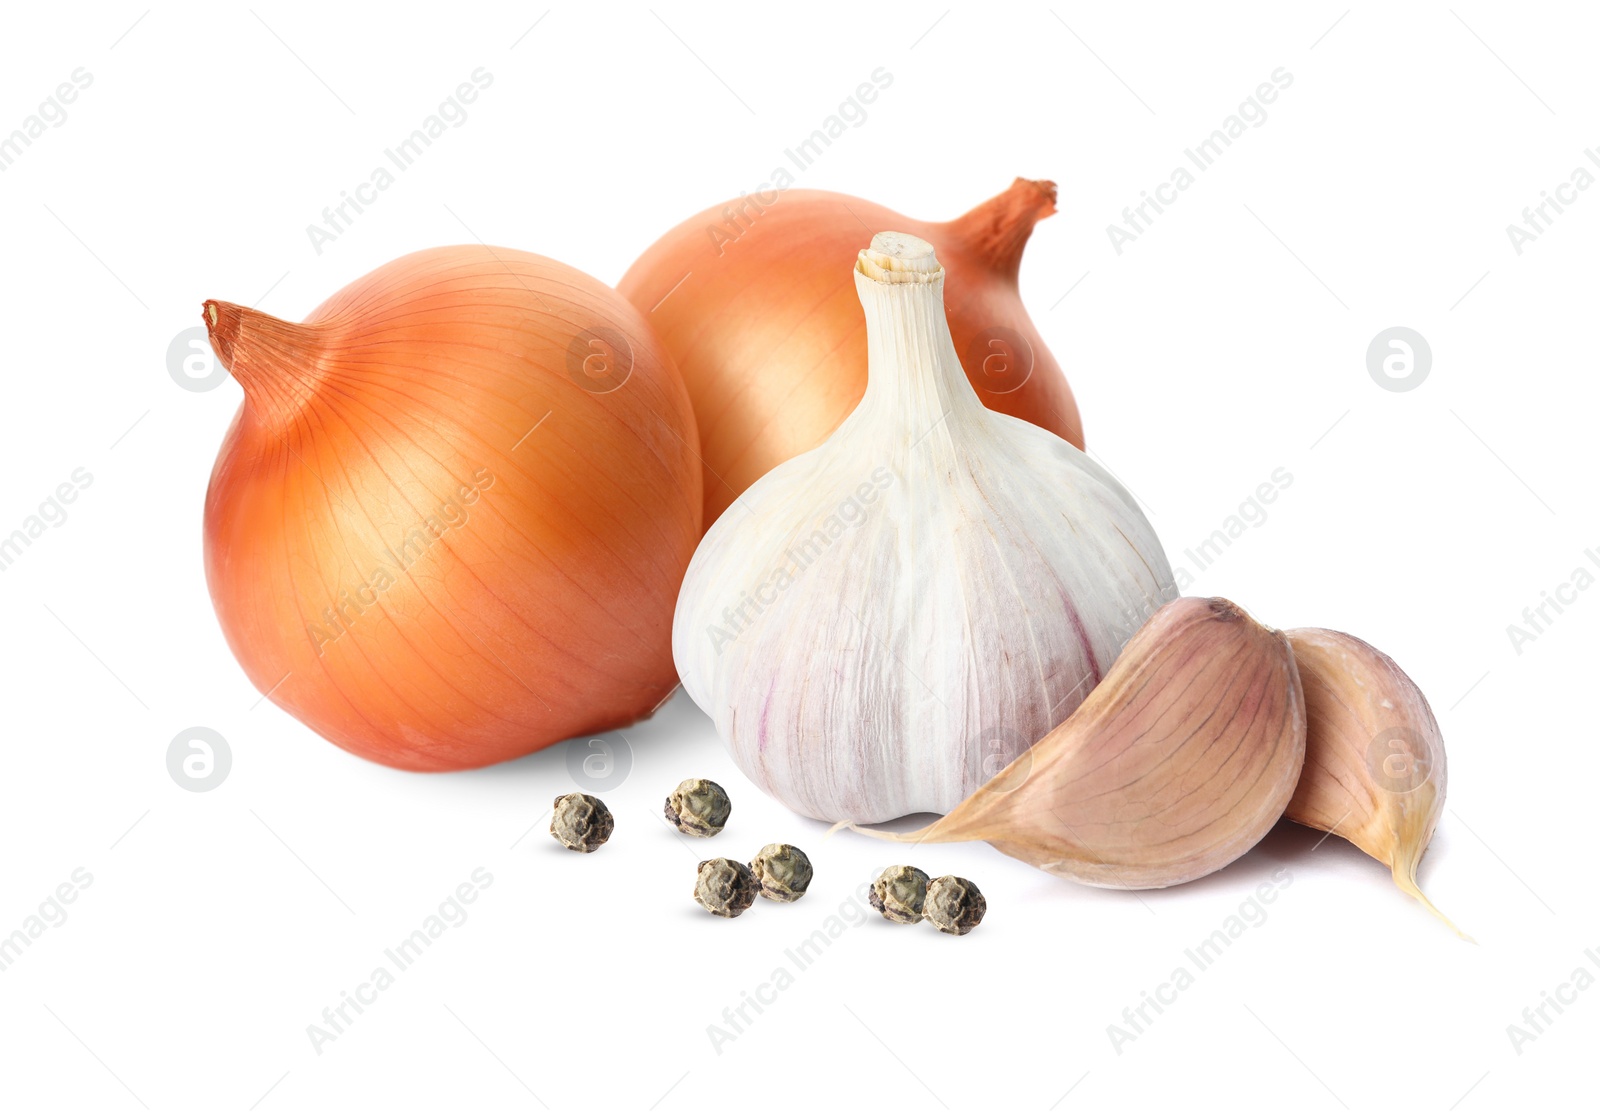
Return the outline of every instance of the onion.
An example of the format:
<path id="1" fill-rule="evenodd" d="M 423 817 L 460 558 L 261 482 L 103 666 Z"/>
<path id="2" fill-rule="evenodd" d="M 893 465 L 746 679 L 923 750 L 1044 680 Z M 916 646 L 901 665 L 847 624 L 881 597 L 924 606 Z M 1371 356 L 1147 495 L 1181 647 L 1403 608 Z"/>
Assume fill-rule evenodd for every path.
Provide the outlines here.
<path id="1" fill-rule="evenodd" d="M 620 292 L 647 314 L 679 366 L 694 404 L 705 467 L 705 522 L 709 526 L 736 497 L 773 467 L 821 443 L 861 401 L 868 378 L 864 321 L 851 277 L 864 236 L 888 228 L 935 243 L 946 272 L 945 308 L 954 345 L 968 377 L 984 406 L 1034 423 L 1083 448 L 1081 422 L 1071 390 L 1020 301 L 1017 282 L 1021 254 L 1036 222 L 1055 212 L 1055 184 L 1018 178 L 1009 189 L 948 224 L 919 222 L 872 203 L 836 193 L 805 190 L 758 193 L 706 211 L 668 232 L 638 259 L 619 283 Z"/>
<path id="2" fill-rule="evenodd" d="M 641 314 L 609 288 L 560 262 L 509 250 L 464 245 L 415 253 L 385 265 L 335 294 L 299 325 L 217 300 L 203 305 L 212 347 L 246 394 L 214 466 L 205 508 L 206 573 L 222 630 L 253 685 L 326 738 L 360 756 L 405 769 L 446 770 L 489 765 L 576 735 L 619 726 L 651 711 L 675 685 L 669 635 L 676 592 L 700 532 L 700 476 L 692 408 L 673 362 Z"/>

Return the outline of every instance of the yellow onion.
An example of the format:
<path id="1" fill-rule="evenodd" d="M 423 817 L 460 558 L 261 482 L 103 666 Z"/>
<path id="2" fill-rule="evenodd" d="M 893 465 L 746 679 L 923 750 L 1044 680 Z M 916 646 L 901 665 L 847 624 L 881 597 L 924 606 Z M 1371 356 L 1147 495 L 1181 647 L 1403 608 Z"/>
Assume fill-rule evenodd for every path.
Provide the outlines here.
<path id="1" fill-rule="evenodd" d="M 205 504 L 205 557 L 209 588 L 227 641 L 255 687 L 324 737 L 357 755 L 409 770 L 448 770 L 488 765 L 577 735 L 621 725 L 650 712 L 675 685 L 669 634 L 677 588 L 701 530 L 700 470 L 692 409 L 674 363 L 642 315 L 609 287 L 557 261 L 510 250 L 464 245 L 423 251 L 395 260 L 342 289 L 298 325 L 218 300 L 202 308 L 213 348 L 246 395 L 219 453 Z"/>
<path id="2" fill-rule="evenodd" d="M 679 366 L 695 406 L 704 464 L 705 523 L 709 526 L 736 497 L 775 466 L 821 443 L 861 401 L 867 384 L 867 334 L 851 275 L 864 238 L 881 229 L 908 233 L 936 245 L 946 274 L 945 311 L 958 357 L 983 406 L 1034 423 L 1083 448 L 1082 427 L 1073 393 L 1019 299 L 1018 274 L 1022 253 L 1036 221 L 1055 213 L 1056 186 L 1053 182 L 1017 179 L 1009 189 L 949 223 L 921 222 L 859 198 L 813 190 L 761 191 L 698 214 L 667 233 L 634 262 L 618 289 L 649 317 Z"/>

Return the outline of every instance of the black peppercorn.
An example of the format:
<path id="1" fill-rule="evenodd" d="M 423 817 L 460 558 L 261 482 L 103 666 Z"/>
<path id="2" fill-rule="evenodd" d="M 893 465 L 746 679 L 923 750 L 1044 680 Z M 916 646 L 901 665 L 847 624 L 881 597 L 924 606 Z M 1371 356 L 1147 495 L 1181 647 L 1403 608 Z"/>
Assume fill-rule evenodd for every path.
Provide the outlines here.
<path id="1" fill-rule="evenodd" d="M 665 818 L 683 834 L 699 837 L 714 836 L 724 828 L 731 813 L 731 803 L 725 790 L 717 783 L 704 779 L 690 779 L 681 783 L 665 801 Z"/>
<path id="2" fill-rule="evenodd" d="M 719 916 L 730 918 L 736 917 L 751 906 L 758 892 L 757 882 L 750 868 L 745 864 L 723 858 L 716 858 L 699 863 L 694 897 L 706 910 Z"/>
<path id="3" fill-rule="evenodd" d="M 750 866 L 763 897 L 777 901 L 791 902 L 803 897 L 813 877 L 813 866 L 804 852 L 790 844 L 768 844 L 762 848 L 752 860 Z"/>
<path id="4" fill-rule="evenodd" d="M 872 907 L 889 920 L 901 924 L 914 924 L 922 920 L 925 895 L 930 880 L 924 871 L 908 865 L 896 865 L 886 869 L 871 886 L 868 900 Z"/>
<path id="5" fill-rule="evenodd" d="M 614 818 L 603 802 L 592 795 L 581 793 L 569 793 L 556 798 L 550 828 L 551 835 L 571 851 L 592 852 L 609 840 L 614 828 Z"/>
<path id="6" fill-rule="evenodd" d="M 922 913 L 939 931 L 959 936 L 968 933 L 981 922 L 986 913 L 986 900 L 975 884 L 964 878 L 953 876 L 942 876 L 928 883 Z"/>

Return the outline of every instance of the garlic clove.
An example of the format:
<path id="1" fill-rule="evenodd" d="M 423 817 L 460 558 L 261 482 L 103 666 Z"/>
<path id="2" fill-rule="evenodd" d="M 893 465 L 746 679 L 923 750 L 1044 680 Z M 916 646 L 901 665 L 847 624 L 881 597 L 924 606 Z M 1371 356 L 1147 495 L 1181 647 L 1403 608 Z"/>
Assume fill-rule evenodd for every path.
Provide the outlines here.
<path id="1" fill-rule="evenodd" d="M 1471 940 L 1433 905 L 1418 886 L 1415 874 L 1444 808 L 1447 773 L 1441 732 L 1422 692 L 1391 658 L 1358 638 L 1333 630 L 1307 628 L 1287 631 L 1303 684 L 1307 713 L 1306 764 L 1285 815 L 1292 821 L 1343 837 L 1390 869 L 1395 883 L 1463 938 Z"/>
<path id="2" fill-rule="evenodd" d="M 1160 608 L 1131 639 L 1103 681 L 1074 713 L 945 817 L 926 829 L 900 835 L 858 828 L 863 833 L 907 842 L 984 840 L 1008 855 L 1065 878 L 1108 888 L 1143 889 L 1180 884 L 1224 867 L 1257 843 L 1281 816 L 1295 788 L 1305 754 L 1305 703 L 1290 646 L 1283 633 L 1263 627 L 1226 599 L 1180 598 Z"/>

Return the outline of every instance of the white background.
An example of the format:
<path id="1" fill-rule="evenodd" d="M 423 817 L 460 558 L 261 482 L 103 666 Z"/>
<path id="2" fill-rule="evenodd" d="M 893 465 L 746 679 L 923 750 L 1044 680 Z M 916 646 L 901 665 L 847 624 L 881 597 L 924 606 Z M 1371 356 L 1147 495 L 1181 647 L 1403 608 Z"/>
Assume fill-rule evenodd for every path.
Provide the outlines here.
<path id="1" fill-rule="evenodd" d="M 0 176 L 5 375 L 0 433 L 0 530 L 8 534 L 80 466 L 94 483 L 0 580 L 6 775 L 0 786 L 0 933 L 12 930 L 80 866 L 94 882 L 0 977 L 0 1111 L 8 1115 L 308 1115 L 767 1112 L 1144 1114 L 1199 1105 L 1237 1115 L 1505 1115 L 1592 1097 L 1578 1064 L 1600 1034 L 1600 992 L 1587 990 L 1519 1056 L 1506 1029 L 1600 950 L 1591 829 L 1597 768 L 1592 713 L 1600 591 L 1588 591 L 1520 652 L 1506 630 L 1600 546 L 1593 491 L 1595 253 L 1600 190 L 1589 190 L 1519 255 L 1505 230 L 1600 145 L 1591 19 L 1575 7 L 1264 5 L 1203 15 L 1186 7 L 775 5 L 641 9 L 264 3 L 262 8 L 12 5 L 5 16 L 0 133 L 16 127 L 78 66 L 94 77 L 68 113 Z M 572 783 L 563 747 L 480 773 L 420 777 L 346 756 L 258 697 L 226 649 L 203 584 L 200 526 L 204 487 L 239 389 L 190 393 L 168 376 L 166 348 L 214 296 L 294 319 L 370 268 L 415 248 L 480 239 L 558 257 L 612 284 L 653 238 L 691 213 L 756 186 L 878 66 L 895 78 L 868 115 L 798 179 L 933 220 L 954 216 L 1023 175 L 1060 181 L 1061 213 L 1040 226 L 1023 262 L 1022 294 L 1078 394 L 1091 447 L 1141 498 L 1177 566 L 1272 624 L 1346 628 L 1393 654 L 1431 696 L 1449 746 L 1450 801 L 1422 874 L 1430 895 L 1480 943 L 1459 942 L 1347 843 L 1286 825 L 1233 867 L 1190 886 L 1130 896 L 1056 881 L 977 844 L 917 851 L 928 871 L 974 878 L 991 901 L 986 923 L 964 940 L 877 920 L 851 926 L 804 972 L 787 959 L 896 849 L 794 818 L 745 783 L 685 697 L 626 733 L 633 769 L 607 797 L 619 828 L 600 854 L 574 858 L 550 841 L 539 815 Z M 698 857 L 749 854 L 772 839 L 801 843 L 819 866 L 807 899 L 717 921 L 688 897 Z M 478 66 L 495 77 L 468 117 L 320 255 L 305 231 Z M 1105 232 L 1279 66 L 1295 77 L 1268 115 L 1119 256 Z M 320 1057 L 306 1031 L 479 866 L 494 885 Z M 1280 867 L 1293 881 L 1251 929 L 1120 1055 L 1106 1033 Z M 660 800 L 679 779 L 702 774 L 730 788 L 736 816 L 717 840 L 682 842 L 659 819 Z M 1376 333 L 1397 324 L 1422 332 L 1434 352 L 1427 382 L 1402 394 L 1375 385 L 1363 356 Z M 196 795 L 167 776 L 168 741 L 198 724 L 227 738 L 234 767 L 220 788 Z M 1203 574 L 1183 557 L 1280 466 L 1294 477 L 1269 514 Z M 706 1030 L 784 966 L 795 979 L 719 1054 Z"/>

